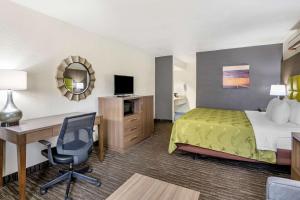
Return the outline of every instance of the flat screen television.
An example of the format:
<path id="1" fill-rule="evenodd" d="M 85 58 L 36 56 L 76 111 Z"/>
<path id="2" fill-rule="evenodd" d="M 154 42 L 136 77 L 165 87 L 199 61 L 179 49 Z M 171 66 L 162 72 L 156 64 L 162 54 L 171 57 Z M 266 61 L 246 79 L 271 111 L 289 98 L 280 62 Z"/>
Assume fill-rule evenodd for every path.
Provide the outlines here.
<path id="1" fill-rule="evenodd" d="M 114 75 L 114 94 L 117 95 L 125 95 L 134 94 L 134 77 L 130 76 Z"/>

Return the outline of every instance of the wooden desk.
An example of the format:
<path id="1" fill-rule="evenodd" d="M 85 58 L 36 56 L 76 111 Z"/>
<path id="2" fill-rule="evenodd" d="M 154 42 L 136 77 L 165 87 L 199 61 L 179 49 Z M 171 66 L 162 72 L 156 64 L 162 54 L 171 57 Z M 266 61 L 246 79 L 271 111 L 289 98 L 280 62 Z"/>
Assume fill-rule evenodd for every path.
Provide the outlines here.
<path id="1" fill-rule="evenodd" d="M 149 177 L 141 175 L 136 173 L 130 178 L 120 187 L 112 194 L 105 200 L 165 200 L 199 200 L 200 192 L 199 192 L 179 186 L 162 181 Z"/>
<path id="2" fill-rule="evenodd" d="M 19 193 L 19 200 L 26 200 L 26 195 L 25 191 L 26 187 L 26 144 L 32 143 L 44 139 L 48 139 L 59 135 L 60 129 L 64 119 L 66 117 L 83 114 L 84 113 L 69 113 L 67 114 L 45 117 L 34 119 L 21 121 L 20 126 L 5 127 L 7 128 L 0 128 L 0 176 L 1 174 L 0 183 L 0 187 L 4 186 L 3 185 L 3 163 L 5 155 L 3 154 L 5 153 L 4 149 L 6 141 L 13 143 L 17 145 L 18 169 Z M 103 128 L 99 126 L 103 124 L 103 116 L 96 116 L 95 123 L 98 129 L 99 147 L 99 151 L 98 156 L 101 162 L 104 158 L 103 133 Z"/>

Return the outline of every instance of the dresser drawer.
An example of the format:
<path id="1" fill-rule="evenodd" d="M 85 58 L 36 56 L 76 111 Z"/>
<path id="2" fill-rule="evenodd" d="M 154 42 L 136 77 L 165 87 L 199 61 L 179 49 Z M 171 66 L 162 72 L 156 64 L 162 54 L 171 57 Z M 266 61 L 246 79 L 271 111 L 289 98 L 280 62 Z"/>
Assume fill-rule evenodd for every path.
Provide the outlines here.
<path id="1" fill-rule="evenodd" d="M 139 128 L 140 129 L 136 129 L 128 133 L 128 135 L 124 136 L 124 147 L 126 148 L 131 146 L 139 142 L 141 138 L 140 136 L 141 132 L 141 129 Z"/>
<path id="2" fill-rule="evenodd" d="M 139 114 L 133 114 L 135 115 L 126 116 L 124 119 L 124 128 L 125 130 L 129 128 L 133 128 L 141 125 L 141 119 Z"/>
<path id="3" fill-rule="evenodd" d="M 124 137 L 129 136 L 127 135 L 135 134 L 137 131 L 140 135 L 141 133 L 141 124 L 136 124 L 135 126 L 126 128 L 124 130 Z"/>

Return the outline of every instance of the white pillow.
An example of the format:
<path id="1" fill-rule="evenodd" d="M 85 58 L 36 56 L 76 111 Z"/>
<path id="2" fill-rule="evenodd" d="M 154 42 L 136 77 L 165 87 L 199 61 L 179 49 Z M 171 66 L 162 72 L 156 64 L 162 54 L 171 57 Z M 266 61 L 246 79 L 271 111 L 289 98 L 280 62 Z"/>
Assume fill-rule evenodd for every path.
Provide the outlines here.
<path id="1" fill-rule="evenodd" d="M 277 100 L 271 110 L 272 118 L 271 116 L 272 121 L 273 121 L 278 124 L 284 124 L 288 122 L 289 120 L 290 114 L 290 110 L 291 110 L 289 105 L 286 101 L 280 100 L 278 102 Z"/>
<path id="2" fill-rule="evenodd" d="M 290 98 L 285 97 L 283 100 L 287 102 L 289 104 L 290 108 L 295 101 L 297 104 L 297 101 L 293 99 L 288 99 Z"/>
<path id="3" fill-rule="evenodd" d="M 300 125 L 300 103 L 299 103 L 296 101 L 292 102 L 290 105 L 291 109 L 290 114 L 289 121 L 296 124 Z"/>
<path id="4" fill-rule="evenodd" d="M 268 119 L 272 120 L 272 113 L 273 107 L 274 107 L 277 102 L 278 104 L 278 101 L 281 101 L 277 98 L 273 98 L 273 99 L 269 101 L 266 111 L 266 115 Z"/>

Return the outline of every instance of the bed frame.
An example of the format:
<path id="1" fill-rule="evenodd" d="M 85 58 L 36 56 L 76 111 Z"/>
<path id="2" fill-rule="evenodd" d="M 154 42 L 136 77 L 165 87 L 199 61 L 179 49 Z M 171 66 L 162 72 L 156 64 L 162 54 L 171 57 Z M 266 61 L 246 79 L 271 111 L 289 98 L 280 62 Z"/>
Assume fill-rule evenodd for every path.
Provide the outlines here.
<path id="1" fill-rule="evenodd" d="M 221 158 L 234 160 L 250 162 L 258 163 L 259 161 L 242 157 L 222 152 L 212 150 L 195 146 L 194 146 L 187 144 L 183 144 L 179 143 L 181 144 L 176 144 L 177 146 L 177 150 L 198 154 L 204 155 Z M 288 98 L 290 99 L 294 99 L 300 102 L 300 75 L 296 75 L 288 78 L 287 88 L 288 94 Z M 281 165 L 291 165 L 291 150 L 279 149 L 277 149 L 276 156 L 276 164 Z"/>
<path id="2" fill-rule="evenodd" d="M 176 144 L 177 146 L 177 150 L 178 150 L 191 153 L 203 155 L 220 158 L 228 159 L 233 160 L 250 162 L 257 163 L 261 163 L 263 162 L 252 159 L 242 157 L 227 153 L 216 151 L 191 145 L 187 144 L 183 144 L 179 143 L 181 144 Z M 279 165 L 291 165 L 291 150 L 277 149 L 276 156 L 276 164 Z"/>

